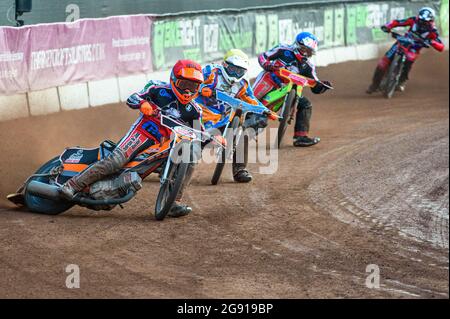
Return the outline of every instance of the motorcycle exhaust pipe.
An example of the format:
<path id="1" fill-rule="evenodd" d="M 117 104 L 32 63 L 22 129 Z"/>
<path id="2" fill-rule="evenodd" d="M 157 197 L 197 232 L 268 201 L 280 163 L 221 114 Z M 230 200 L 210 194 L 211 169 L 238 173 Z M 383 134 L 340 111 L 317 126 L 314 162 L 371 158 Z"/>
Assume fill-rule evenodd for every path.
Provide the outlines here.
<path id="1" fill-rule="evenodd" d="M 59 192 L 59 187 L 51 185 L 36 181 L 30 181 L 27 186 L 26 191 L 32 195 L 51 200 L 56 201 L 61 201 L 63 200 Z M 77 204 L 93 206 L 100 205 L 118 205 L 129 201 L 135 196 L 136 192 L 134 190 L 130 190 L 124 197 L 120 198 L 114 198 L 110 199 L 98 200 L 88 198 L 80 197 L 75 197 L 72 202 Z"/>
<path id="2" fill-rule="evenodd" d="M 59 191 L 59 187 L 55 186 L 56 185 L 51 185 L 36 181 L 30 181 L 27 186 L 26 188 L 26 192 L 28 192 L 32 195 L 55 201 L 60 200 L 61 198 Z"/>

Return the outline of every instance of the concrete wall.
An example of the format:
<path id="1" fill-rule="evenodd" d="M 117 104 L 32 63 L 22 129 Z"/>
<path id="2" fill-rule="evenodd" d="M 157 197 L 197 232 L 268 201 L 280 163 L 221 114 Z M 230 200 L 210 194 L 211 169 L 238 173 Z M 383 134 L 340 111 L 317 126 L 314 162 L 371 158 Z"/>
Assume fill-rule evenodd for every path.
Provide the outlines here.
<path id="1" fill-rule="evenodd" d="M 66 111 L 117 103 L 126 101 L 129 95 L 140 90 L 151 79 L 168 81 L 170 71 L 164 71 L 148 74 L 136 74 L 125 77 L 120 77 L 90 82 L 57 87 L 44 90 L 9 96 L 0 96 L 0 121 L 10 120 L 22 117 L 44 115 L 62 111 Z M 381 44 L 369 44 L 320 50 L 314 60 L 317 66 L 322 67 L 331 64 L 360 60 L 367 60 L 374 59 L 382 55 L 393 42 Z M 250 78 L 254 78 L 259 74 L 261 70 L 256 58 L 251 60 L 249 74 Z M 448 38 L 444 40 L 448 50 Z"/>

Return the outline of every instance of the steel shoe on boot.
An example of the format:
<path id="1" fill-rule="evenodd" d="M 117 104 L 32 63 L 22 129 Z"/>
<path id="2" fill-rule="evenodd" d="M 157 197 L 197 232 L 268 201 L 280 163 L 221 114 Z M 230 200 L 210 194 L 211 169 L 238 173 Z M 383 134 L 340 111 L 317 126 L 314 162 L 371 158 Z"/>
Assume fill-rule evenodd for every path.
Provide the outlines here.
<path id="1" fill-rule="evenodd" d="M 294 137 L 294 140 L 293 145 L 296 147 L 307 147 L 315 145 L 319 143 L 320 142 L 320 138 L 316 137 L 311 138 L 307 136 L 297 136 L 299 137 Z"/>
<path id="2" fill-rule="evenodd" d="M 171 217 L 176 218 L 180 217 L 185 216 L 192 212 L 192 208 L 186 205 L 175 203 L 172 207 L 167 216 Z"/>
<path id="3" fill-rule="evenodd" d="M 248 182 L 252 181 L 252 175 L 246 170 L 245 169 L 238 171 L 233 177 L 234 181 L 240 183 L 250 183 Z"/>
<path id="4" fill-rule="evenodd" d="M 406 83 L 401 83 L 396 87 L 396 91 L 400 92 L 404 92 L 406 88 Z"/>
<path id="5" fill-rule="evenodd" d="M 370 85 L 368 89 L 366 91 L 367 94 L 371 94 L 376 92 L 378 91 L 378 87 L 373 86 L 375 85 Z"/>

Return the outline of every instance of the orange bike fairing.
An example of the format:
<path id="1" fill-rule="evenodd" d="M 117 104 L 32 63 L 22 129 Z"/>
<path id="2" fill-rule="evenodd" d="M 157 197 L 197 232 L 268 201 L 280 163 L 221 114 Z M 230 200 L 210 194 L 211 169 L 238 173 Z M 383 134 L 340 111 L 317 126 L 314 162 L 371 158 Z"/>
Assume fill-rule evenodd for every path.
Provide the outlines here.
<path id="1" fill-rule="evenodd" d="M 128 163 L 123 167 L 128 168 L 132 168 L 142 163 L 143 162 L 133 161 Z"/>
<path id="2" fill-rule="evenodd" d="M 67 171 L 77 172 L 81 172 L 89 166 L 86 164 L 70 164 L 64 163 L 63 166 L 64 166 L 64 170 Z"/>
<path id="3" fill-rule="evenodd" d="M 162 141 L 162 144 L 157 144 L 153 145 L 140 153 L 135 157 L 137 157 L 142 154 L 152 154 L 156 155 L 161 153 L 165 151 L 170 148 L 171 141 L 172 140 L 168 139 Z M 142 163 L 143 162 L 137 161 L 132 161 L 123 166 L 126 168 L 132 168 Z"/>

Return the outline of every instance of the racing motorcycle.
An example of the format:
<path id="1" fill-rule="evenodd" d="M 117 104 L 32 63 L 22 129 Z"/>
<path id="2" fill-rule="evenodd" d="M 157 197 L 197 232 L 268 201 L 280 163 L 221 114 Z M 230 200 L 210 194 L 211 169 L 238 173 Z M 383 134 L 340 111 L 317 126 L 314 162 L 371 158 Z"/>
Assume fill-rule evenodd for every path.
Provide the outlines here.
<path id="1" fill-rule="evenodd" d="M 245 139 L 249 137 L 244 134 L 245 125 L 244 124 L 247 119 L 249 114 L 263 115 L 268 116 L 269 119 L 276 119 L 279 117 L 261 103 L 254 105 L 235 98 L 227 93 L 220 91 L 216 91 L 216 100 L 224 104 L 227 110 L 226 115 L 211 127 L 222 130 L 222 138 L 225 140 L 231 140 L 229 133 L 232 134 L 232 143 L 228 143 L 228 148 L 218 148 L 218 159 L 211 181 L 211 185 L 217 185 L 219 181 L 226 163 L 226 159 L 231 159 L 234 155 L 238 146 L 240 143 L 243 135 Z M 244 147 L 248 147 L 246 143 Z"/>
<path id="2" fill-rule="evenodd" d="M 280 116 L 277 137 L 277 147 L 279 148 L 281 144 L 287 128 L 293 121 L 295 114 L 296 106 L 303 93 L 304 87 L 313 87 L 319 83 L 330 89 L 334 88 L 318 80 L 312 79 L 290 71 L 285 68 L 281 68 L 273 72 L 280 78 L 283 79 L 286 84 L 277 89 L 270 92 L 261 99 L 264 103 L 271 111 L 279 114 Z"/>
<path id="3" fill-rule="evenodd" d="M 408 37 L 408 35 L 401 35 L 395 32 L 391 32 L 392 37 L 397 40 L 397 50 L 393 59 L 391 63 L 388 71 L 385 75 L 380 85 L 380 89 L 385 97 L 389 99 L 392 98 L 396 89 L 399 84 L 399 81 L 404 68 L 404 66 L 408 56 L 414 58 L 416 54 L 415 52 L 418 46 L 421 47 L 429 48 L 430 44 L 425 40 L 411 32 Z"/>
<path id="4" fill-rule="evenodd" d="M 79 174 L 91 165 L 109 155 L 115 149 L 116 144 L 108 140 L 102 142 L 98 148 L 91 149 L 72 147 L 65 149 L 63 153 L 47 162 L 28 178 L 16 193 L 6 196 L 8 200 L 17 205 L 26 207 L 29 211 L 42 214 L 55 215 L 63 213 L 75 205 L 82 206 L 92 210 L 110 210 L 131 200 L 142 187 L 142 180 L 159 169 L 161 173 L 160 182 L 160 187 L 155 206 L 155 219 L 163 220 L 171 208 L 182 186 L 190 162 L 194 160 L 195 152 L 195 142 L 215 141 L 214 137 L 205 132 L 193 129 L 180 121 L 165 115 L 161 114 L 161 124 L 172 131 L 171 137 L 160 143 L 152 146 L 140 153 L 128 163 L 117 173 L 94 183 L 89 187 L 76 195 L 72 200 L 67 200 L 60 195 L 59 188 L 70 178 Z M 188 151 L 188 158 L 181 153 Z"/>

